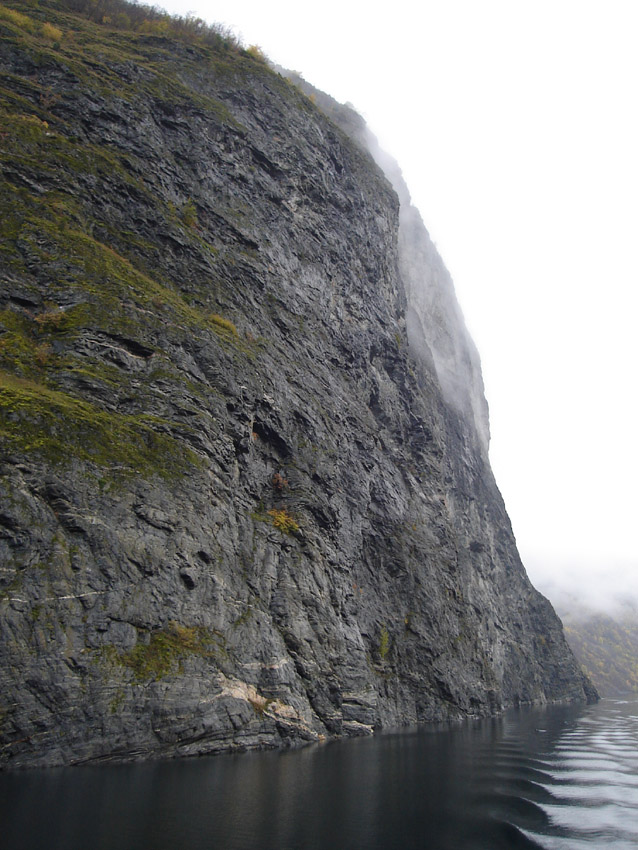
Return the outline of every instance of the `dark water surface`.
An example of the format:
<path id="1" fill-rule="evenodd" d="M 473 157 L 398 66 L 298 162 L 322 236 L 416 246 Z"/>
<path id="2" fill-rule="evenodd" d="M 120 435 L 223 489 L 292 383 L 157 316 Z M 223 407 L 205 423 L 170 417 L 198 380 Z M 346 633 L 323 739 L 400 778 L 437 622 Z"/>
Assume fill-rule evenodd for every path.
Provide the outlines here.
<path id="1" fill-rule="evenodd" d="M 131 765 L 74 768 L 0 774 L 0 847 L 4 850 L 215 850 L 469 850 L 519 848 L 635 850 L 638 846 L 638 701 L 604 700 L 598 706 L 522 710 L 494 720 L 472 722 L 454 727 L 330 743 L 295 751 L 271 752 Z"/>

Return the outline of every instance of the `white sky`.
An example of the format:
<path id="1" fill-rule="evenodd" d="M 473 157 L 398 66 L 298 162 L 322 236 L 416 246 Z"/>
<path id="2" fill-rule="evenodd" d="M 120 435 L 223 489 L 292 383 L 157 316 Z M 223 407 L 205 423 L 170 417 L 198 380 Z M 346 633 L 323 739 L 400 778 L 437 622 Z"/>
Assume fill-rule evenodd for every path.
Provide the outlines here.
<path id="1" fill-rule="evenodd" d="M 635 0 L 420 0 L 396 0 L 391 4 L 324 1 L 321 6 L 283 0 L 159 0 L 161 8 L 230 25 L 246 44 L 258 44 L 273 61 L 300 72 L 315 86 L 356 107 L 401 166 L 413 198 L 454 279 L 465 318 L 481 354 L 492 428 L 491 459 L 528 572 L 538 586 L 551 593 L 550 581 L 599 598 L 630 590 L 638 597 L 638 477 L 635 326 L 638 284 L 638 4 Z"/>

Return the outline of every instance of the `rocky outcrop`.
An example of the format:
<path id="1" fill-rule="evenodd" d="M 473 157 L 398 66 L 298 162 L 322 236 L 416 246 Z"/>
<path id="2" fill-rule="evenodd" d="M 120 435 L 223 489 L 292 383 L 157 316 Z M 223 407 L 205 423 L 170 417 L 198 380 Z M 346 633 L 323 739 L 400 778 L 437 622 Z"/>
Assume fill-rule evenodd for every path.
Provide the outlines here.
<path id="1" fill-rule="evenodd" d="M 201 753 L 371 733 L 375 728 L 498 712 L 508 705 L 595 696 L 565 644 L 559 620 L 525 575 L 487 457 L 487 421 L 477 357 L 464 329 L 449 280 L 421 225 L 367 153 L 293 85 L 257 58 L 231 45 L 107 28 L 69 12 L 69 4 L 42 0 L 37 7 L 0 17 L 2 89 L 0 123 L 1 205 L 0 378 L 0 761 L 6 766 L 60 764 L 105 759 Z"/>

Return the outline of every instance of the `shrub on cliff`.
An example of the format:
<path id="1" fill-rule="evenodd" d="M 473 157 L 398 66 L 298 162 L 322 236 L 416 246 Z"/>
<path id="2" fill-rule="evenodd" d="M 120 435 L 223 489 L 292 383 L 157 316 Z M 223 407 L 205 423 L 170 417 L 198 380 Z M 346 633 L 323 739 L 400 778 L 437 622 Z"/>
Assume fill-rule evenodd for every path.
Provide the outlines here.
<path id="1" fill-rule="evenodd" d="M 183 41 L 204 43 L 222 49 L 241 50 L 240 42 L 232 33 L 230 29 L 218 24 L 208 24 L 203 20 L 189 14 L 185 16 L 173 16 L 157 8 L 142 4 L 132 3 L 125 0 L 60 0 L 60 6 L 82 15 L 94 22 L 118 29 L 158 35 L 170 36 Z"/>

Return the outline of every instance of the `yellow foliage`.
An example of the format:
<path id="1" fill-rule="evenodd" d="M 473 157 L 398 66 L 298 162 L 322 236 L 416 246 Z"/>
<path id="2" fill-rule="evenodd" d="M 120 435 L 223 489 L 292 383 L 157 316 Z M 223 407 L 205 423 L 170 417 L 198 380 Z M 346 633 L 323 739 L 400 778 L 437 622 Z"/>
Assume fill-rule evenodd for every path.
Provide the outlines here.
<path id="1" fill-rule="evenodd" d="M 54 42 L 59 42 L 63 39 L 63 34 L 62 30 L 55 26 L 49 23 L 44 23 L 41 31 L 43 36 L 48 39 Z"/>
<path id="2" fill-rule="evenodd" d="M 261 48 L 257 45 L 250 45 L 246 50 L 246 52 L 250 57 L 259 62 L 263 63 L 267 63 L 267 58 Z"/>
<path id="3" fill-rule="evenodd" d="M 33 20 L 27 16 L 21 13 L 3 6 L 0 6 L 0 18 L 8 21 L 30 32 L 32 32 L 35 28 L 35 24 Z"/>
<path id="4" fill-rule="evenodd" d="M 299 525 L 291 514 L 285 509 L 273 509 L 268 511 L 268 515 L 272 518 L 272 523 L 280 532 L 287 534 L 293 534 L 299 531 Z"/>
<path id="5" fill-rule="evenodd" d="M 227 332 L 234 336 L 238 335 L 237 329 L 233 322 L 217 314 L 212 314 L 210 317 L 211 322 L 219 329 Z"/>
<path id="6" fill-rule="evenodd" d="M 384 624 L 381 629 L 380 635 L 379 648 L 379 654 L 382 660 L 385 660 L 389 650 L 390 644 L 390 640 L 389 633 L 387 628 Z"/>

